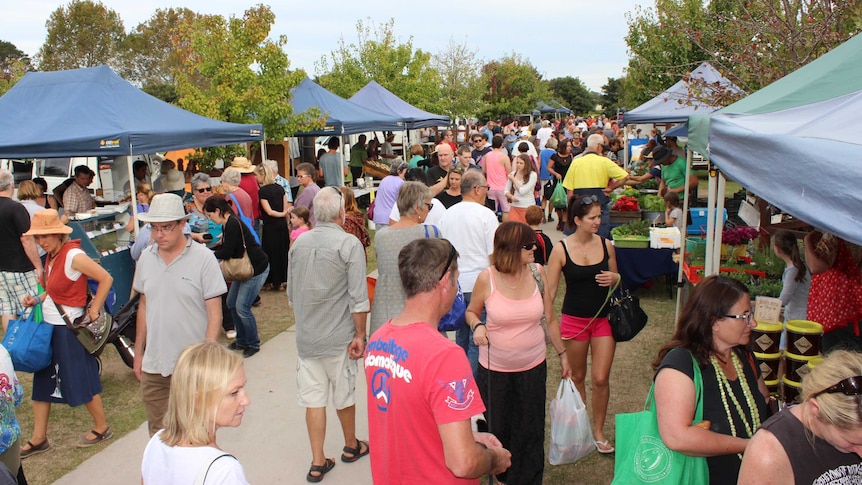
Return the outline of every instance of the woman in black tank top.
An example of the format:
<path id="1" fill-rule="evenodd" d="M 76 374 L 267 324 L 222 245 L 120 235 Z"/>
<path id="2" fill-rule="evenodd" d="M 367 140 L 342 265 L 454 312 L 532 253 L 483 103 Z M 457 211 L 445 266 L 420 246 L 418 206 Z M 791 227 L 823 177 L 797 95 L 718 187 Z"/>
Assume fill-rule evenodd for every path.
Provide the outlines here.
<path id="1" fill-rule="evenodd" d="M 608 308 L 605 304 L 609 289 L 619 281 L 614 250 L 608 241 L 597 234 L 601 221 L 601 208 L 594 196 L 574 196 L 569 203 L 567 213 L 567 224 L 576 231 L 554 247 L 548 263 L 548 282 L 551 299 L 555 298 L 561 274 L 566 278 L 566 291 L 562 309 L 561 328 L 574 383 L 586 402 L 585 382 L 588 351 L 592 356 L 591 381 L 592 385 L 593 433 L 598 451 L 602 453 L 612 453 L 614 449 L 605 436 L 604 428 L 609 398 L 609 374 L 615 350 L 615 344 L 607 319 Z"/>

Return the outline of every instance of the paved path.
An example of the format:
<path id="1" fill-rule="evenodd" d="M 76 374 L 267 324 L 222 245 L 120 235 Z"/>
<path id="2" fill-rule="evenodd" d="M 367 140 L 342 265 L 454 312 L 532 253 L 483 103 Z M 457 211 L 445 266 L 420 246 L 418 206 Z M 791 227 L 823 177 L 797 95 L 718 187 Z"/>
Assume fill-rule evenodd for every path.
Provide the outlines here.
<path id="1" fill-rule="evenodd" d="M 295 484 L 306 483 L 305 476 L 311 461 L 303 409 L 296 404 L 295 364 L 296 360 L 295 335 L 292 328 L 275 337 L 262 346 L 261 352 L 244 362 L 248 380 L 247 391 L 252 401 L 239 428 L 222 428 L 218 434 L 218 442 L 224 450 L 236 456 L 243 465 L 249 482 L 254 485 L 271 484 Z M 100 485 L 141 484 L 141 458 L 149 438 L 145 422 L 140 427 L 115 442 L 54 483 L 58 485 Z M 322 483 L 372 485 L 369 461 L 367 457 L 353 464 L 345 464 L 338 460 L 343 444 L 343 439 L 335 411 L 330 405 L 328 415 L 325 454 L 336 459 L 337 464 Z M 364 373 L 360 372 L 356 381 L 357 415 L 357 435 L 362 439 L 367 438 L 367 423 L 365 383 Z"/>

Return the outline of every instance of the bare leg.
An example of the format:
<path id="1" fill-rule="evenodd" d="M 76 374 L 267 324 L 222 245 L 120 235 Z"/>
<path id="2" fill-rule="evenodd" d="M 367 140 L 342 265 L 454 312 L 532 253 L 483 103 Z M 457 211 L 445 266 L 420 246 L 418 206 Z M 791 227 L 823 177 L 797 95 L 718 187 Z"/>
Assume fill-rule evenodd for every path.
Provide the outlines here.
<path id="1" fill-rule="evenodd" d="M 47 429 L 51 406 L 51 402 L 32 401 L 34 427 L 32 436 L 29 441 L 35 445 L 39 445 L 47 439 Z"/>
<path id="2" fill-rule="evenodd" d="M 325 464 L 326 458 L 324 454 L 324 442 L 326 430 L 326 415 L 324 406 L 315 408 L 306 408 L 306 420 L 309 438 L 313 456 L 312 464 L 321 466 Z"/>
<path id="3" fill-rule="evenodd" d="M 502 212 L 502 222 L 507 222 L 509 219 L 509 212 Z"/>
<path id="4" fill-rule="evenodd" d="M 586 402 L 585 380 L 587 367 L 587 354 L 589 346 L 589 341 L 564 340 L 566 350 L 566 354 L 572 371 L 572 379 L 584 402 Z"/>
<path id="5" fill-rule="evenodd" d="M 100 395 L 96 394 L 90 402 L 85 405 L 85 406 L 93 418 L 94 422 L 93 430 L 103 434 L 107 431 L 108 425 L 104 411 L 102 401 Z M 97 438 L 94 434 L 88 433 L 85 439 L 92 440 Z"/>
<path id="6" fill-rule="evenodd" d="M 359 445 L 355 432 L 355 405 L 353 405 L 337 411 L 337 414 L 341 424 L 344 438 L 345 447 L 354 448 L 358 447 Z"/>
<path id="7" fill-rule="evenodd" d="M 595 337 L 591 339 L 592 357 L 591 377 L 592 389 L 593 433 L 596 441 L 603 441 L 607 438 L 604 433 L 604 427 L 609 399 L 609 375 L 615 351 L 615 342 L 611 336 Z"/>

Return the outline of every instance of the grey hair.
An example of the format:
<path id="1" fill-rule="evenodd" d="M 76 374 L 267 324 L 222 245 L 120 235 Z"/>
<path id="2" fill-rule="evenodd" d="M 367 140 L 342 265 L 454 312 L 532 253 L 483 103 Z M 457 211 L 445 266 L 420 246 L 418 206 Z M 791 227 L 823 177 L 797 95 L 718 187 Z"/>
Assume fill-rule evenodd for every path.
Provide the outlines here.
<path id="1" fill-rule="evenodd" d="M 411 215 L 416 213 L 417 207 L 421 207 L 427 199 L 433 197 L 430 188 L 422 182 L 406 182 L 400 187 L 396 203 L 401 216 Z"/>
<path id="2" fill-rule="evenodd" d="M 477 170 L 467 170 L 464 174 L 461 181 L 461 189 L 462 193 L 467 193 L 474 188 L 485 184 L 485 178 L 481 172 Z"/>
<path id="3" fill-rule="evenodd" d="M 278 169 L 277 161 L 268 159 L 263 161 L 263 165 L 272 171 L 273 177 L 279 176 Z"/>
<path id="4" fill-rule="evenodd" d="M 587 149 L 595 149 L 604 143 L 604 138 L 601 134 L 595 133 L 587 137 Z"/>
<path id="5" fill-rule="evenodd" d="M 0 169 L 0 191 L 6 191 L 14 187 L 14 178 L 13 174 L 9 171 L 4 169 Z"/>
<path id="6" fill-rule="evenodd" d="M 338 223 L 340 218 L 340 213 L 344 208 L 344 198 L 338 188 L 332 187 L 325 187 L 319 191 L 315 196 L 312 203 L 314 210 L 314 215 L 317 222 L 330 223 Z"/>
<path id="7" fill-rule="evenodd" d="M 231 186 L 236 187 L 240 186 L 241 177 L 241 173 L 237 169 L 232 167 L 227 167 L 224 171 L 221 176 L 221 181 L 226 183 Z"/>
<path id="8" fill-rule="evenodd" d="M 192 176 L 190 184 L 193 189 L 198 185 L 202 183 L 208 185 L 212 185 L 211 177 L 207 174 L 201 172 L 197 172 Z"/>
<path id="9" fill-rule="evenodd" d="M 390 168 L 389 174 L 392 175 L 397 175 L 400 171 L 405 170 L 408 168 L 408 164 L 402 161 L 397 163 L 393 163 Z"/>

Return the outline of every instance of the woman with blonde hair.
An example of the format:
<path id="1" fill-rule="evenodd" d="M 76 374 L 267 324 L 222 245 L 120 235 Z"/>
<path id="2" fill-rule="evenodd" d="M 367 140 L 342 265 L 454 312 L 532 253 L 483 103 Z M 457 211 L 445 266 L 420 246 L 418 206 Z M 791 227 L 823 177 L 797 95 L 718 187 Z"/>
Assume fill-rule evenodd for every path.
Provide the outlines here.
<path id="1" fill-rule="evenodd" d="M 276 183 L 273 171 L 262 164 L 255 167 L 254 173 L 260 188 L 258 193 L 261 218 L 263 223 L 261 246 L 269 258 L 270 264 L 270 272 L 264 284 L 263 289 L 268 290 L 284 291 L 287 274 L 287 250 L 289 243 L 288 217 L 292 206 L 289 202 L 285 191 L 280 185 Z"/>
<path id="2" fill-rule="evenodd" d="M 196 483 L 248 485 L 243 468 L 236 458 L 222 450 L 217 443 L 216 434 L 220 427 L 237 427 L 241 424 L 245 409 L 251 403 L 245 390 L 246 380 L 242 357 L 214 342 L 207 341 L 187 347 L 180 355 L 174 371 L 164 428 L 151 438 L 145 450 L 141 468 L 144 485 L 162 484 L 189 485 Z"/>
<path id="3" fill-rule="evenodd" d="M 802 404 L 789 407 L 765 421 L 746 447 L 738 479 L 739 484 L 861 483 L 862 478 L 862 409 L 859 404 L 862 393 L 862 354 L 850 351 L 836 350 L 829 354 L 802 379 Z"/>

